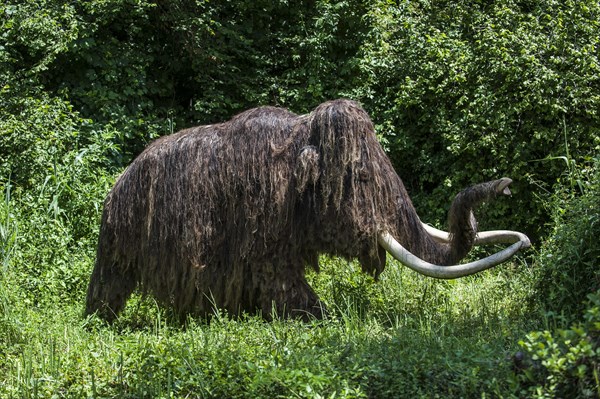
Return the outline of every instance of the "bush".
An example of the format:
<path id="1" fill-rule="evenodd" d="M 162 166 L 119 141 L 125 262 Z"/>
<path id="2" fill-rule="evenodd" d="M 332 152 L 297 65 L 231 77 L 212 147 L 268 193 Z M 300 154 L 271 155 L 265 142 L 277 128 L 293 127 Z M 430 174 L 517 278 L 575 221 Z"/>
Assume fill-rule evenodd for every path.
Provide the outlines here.
<path id="1" fill-rule="evenodd" d="M 600 396 L 600 244 L 598 240 L 600 233 L 600 160 L 596 159 L 586 168 L 581 168 L 572 163 L 570 173 L 565 175 L 548 205 L 552 213 L 552 233 L 544 242 L 537 257 L 534 294 L 530 299 L 532 314 L 543 314 L 545 323 L 556 327 L 554 331 L 546 330 L 530 332 L 519 344 L 523 350 L 514 356 L 516 370 L 515 381 L 522 397 L 547 398 L 551 397 L 588 398 Z"/>
<path id="2" fill-rule="evenodd" d="M 18 228 L 10 199 L 11 191 L 10 181 L 5 185 L 0 186 L 3 194 L 0 204 L 0 342 L 10 343 L 18 337 L 18 324 L 15 318 L 15 312 L 13 308 L 14 295 L 12 274 L 9 268 L 10 261 L 14 254 L 17 247 Z"/>
<path id="3" fill-rule="evenodd" d="M 600 219 L 600 160 L 596 159 L 587 167 L 573 166 L 571 172 L 565 175 L 547 206 L 552 215 L 551 232 L 541 247 L 536 268 L 538 274 L 535 298 L 539 307 L 551 315 L 561 317 L 567 322 L 571 322 L 581 317 L 587 295 L 600 289 Z"/>
<path id="4" fill-rule="evenodd" d="M 10 269 L 10 276 L 24 289 L 18 292 L 21 301 L 31 304 L 46 300 L 71 300 L 80 296 L 87 281 L 88 268 L 94 253 L 98 222 L 102 208 L 101 204 L 113 181 L 112 157 L 115 151 L 114 143 L 116 134 L 110 127 L 100 128 L 74 111 L 68 102 L 39 93 L 36 97 L 25 96 L 6 99 L 7 108 L 20 111 L 8 114 L 5 109 L 0 109 L 6 117 L 0 118 L 0 151 L 4 154 L 0 163 L 0 182 L 4 182 L 5 188 L 11 187 L 10 220 L 19 220 L 19 249 L 5 261 L 4 268 Z"/>
<path id="5" fill-rule="evenodd" d="M 565 329 L 558 329 L 553 332 L 547 330 L 533 332 L 528 335 L 525 340 L 518 342 L 524 352 L 520 352 L 515 356 L 516 380 L 520 387 L 520 392 L 523 397 L 536 398 L 597 398 L 600 394 L 600 291 L 590 295 L 583 321 Z"/>

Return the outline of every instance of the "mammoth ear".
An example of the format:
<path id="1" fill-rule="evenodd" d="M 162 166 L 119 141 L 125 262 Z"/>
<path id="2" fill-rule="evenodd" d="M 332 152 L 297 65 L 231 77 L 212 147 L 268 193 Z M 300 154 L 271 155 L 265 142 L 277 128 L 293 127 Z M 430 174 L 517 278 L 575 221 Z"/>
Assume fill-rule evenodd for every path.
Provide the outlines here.
<path id="1" fill-rule="evenodd" d="M 297 157 L 296 168 L 294 173 L 296 180 L 296 188 L 299 193 L 303 192 L 309 183 L 313 185 L 316 184 L 320 174 L 319 167 L 319 161 L 320 157 L 317 148 L 314 146 L 310 145 L 302 148 Z"/>

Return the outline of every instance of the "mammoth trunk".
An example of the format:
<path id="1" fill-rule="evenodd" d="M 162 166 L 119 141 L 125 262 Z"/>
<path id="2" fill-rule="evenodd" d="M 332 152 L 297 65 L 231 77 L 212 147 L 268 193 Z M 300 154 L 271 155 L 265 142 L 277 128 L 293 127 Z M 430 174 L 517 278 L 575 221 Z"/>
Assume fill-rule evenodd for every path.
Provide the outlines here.
<path id="1" fill-rule="evenodd" d="M 506 178 L 483 183 L 473 186 L 462 191 L 455 197 L 450 209 L 448 219 L 450 237 L 449 252 L 445 264 L 454 264 L 465 257 L 474 245 L 477 233 L 477 222 L 473 213 L 474 209 L 483 202 L 489 201 L 502 194 L 507 195 L 511 195 L 508 186 L 513 180 Z"/>
<path id="2" fill-rule="evenodd" d="M 414 233 L 412 240 L 404 240 L 406 247 L 399 243 L 394 236 L 386 231 L 380 233 L 378 237 L 379 244 L 400 262 L 418 272 L 432 277 L 445 279 L 461 277 L 481 271 L 497 265 L 505 261 L 515 254 L 518 250 L 530 246 L 529 239 L 522 233 L 511 231 L 494 231 L 478 232 L 473 210 L 482 202 L 491 200 L 499 195 L 511 195 L 508 186 L 513 180 L 506 178 L 479 184 L 464 190 L 458 194 L 452 204 L 449 214 L 449 233 L 434 228 L 421 223 L 415 215 L 410 221 Z M 512 245 L 483 259 L 465 264 L 459 265 L 455 264 L 467 254 L 474 245 L 508 243 Z"/>

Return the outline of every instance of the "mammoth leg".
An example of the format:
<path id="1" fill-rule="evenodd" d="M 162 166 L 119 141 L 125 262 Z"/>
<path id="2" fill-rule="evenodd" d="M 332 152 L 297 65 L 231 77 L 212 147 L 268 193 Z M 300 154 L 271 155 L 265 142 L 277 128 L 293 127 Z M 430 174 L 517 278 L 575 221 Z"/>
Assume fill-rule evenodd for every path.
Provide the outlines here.
<path id="1" fill-rule="evenodd" d="M 110 322 L 114 320 L 117 315 L 123 308 L 125 303 L 137 285 L 137 278 L 131 273 L 127 273 L 122 271 L 118 264 L 114 263 L 108 266 L 97 263 L 92 274 L 88 288 L 85 315 L 96 313 L 102 318 Z"/>

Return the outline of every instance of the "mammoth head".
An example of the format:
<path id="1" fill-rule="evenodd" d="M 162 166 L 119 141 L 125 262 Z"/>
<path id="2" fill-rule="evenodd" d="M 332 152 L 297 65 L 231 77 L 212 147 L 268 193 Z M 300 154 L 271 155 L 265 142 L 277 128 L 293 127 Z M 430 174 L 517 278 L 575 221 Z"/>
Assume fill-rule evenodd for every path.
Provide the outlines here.
<path id="1" fill-rule="evenodd" d="M 449 220 L 450 234 L 422 224 L 404 186 L 378 141 L 370 118 L 358 104 L 347 100 L 337 100 L 322 104 L 303 119 L 309 133 L 308 141 L 297 154 L 295 176 L 298 193 L 311 187 L 320 203 L 317 210 L 325 237 L 338 247 L 325 249 L 349 257 L 358 257 L 366 270 L 379 274 L 385 263 L 385 250 L 405 265 L 421 273 L 438 278 L 455 278 L 478 272 L 504 262 L 520 249 L 530 245 L 526 235 L 511 231 L 478 232 L 473 212 L 479 204 L 501 195 L 511 194 L 508 186 L 512 181 L 506 178 L 476 185 L 459 193 L 452 204 Z M 487 258 L 462 265 L 454 265 L 468 253 L 472 246 L 490 243 L 511 243 L 509 247 Z M 332 234 L 344 235 L 336 240 L 328 238 Z"/>

